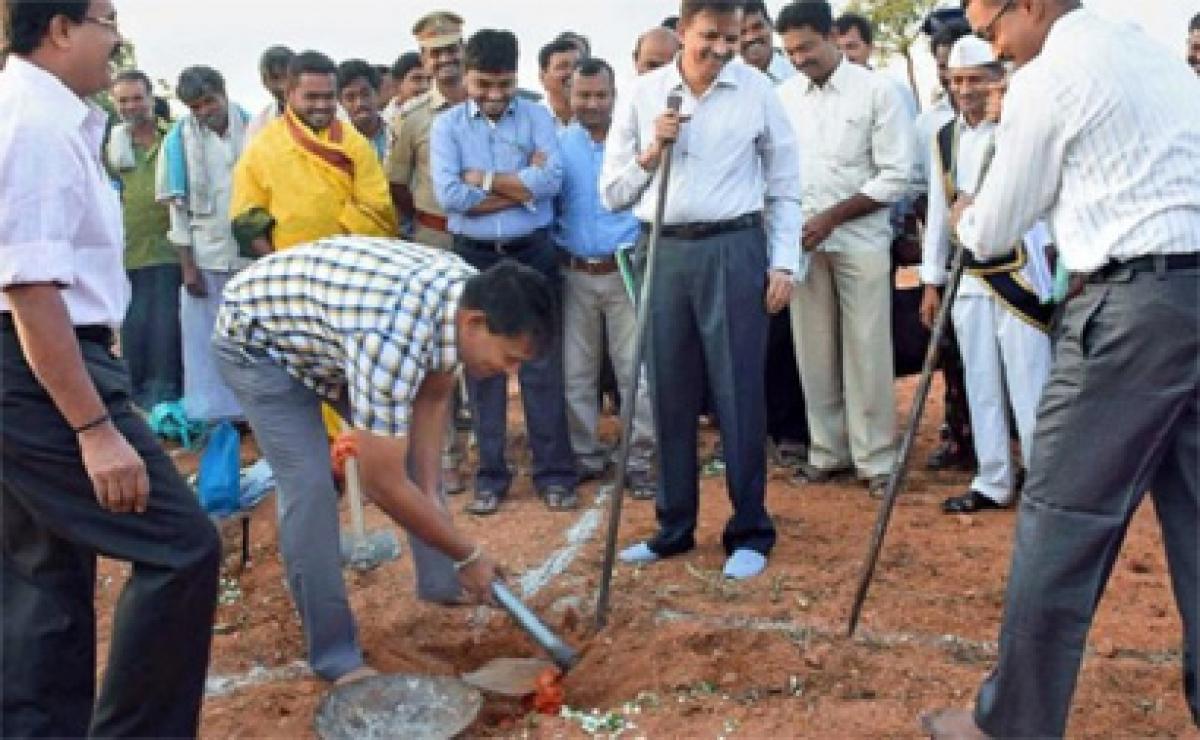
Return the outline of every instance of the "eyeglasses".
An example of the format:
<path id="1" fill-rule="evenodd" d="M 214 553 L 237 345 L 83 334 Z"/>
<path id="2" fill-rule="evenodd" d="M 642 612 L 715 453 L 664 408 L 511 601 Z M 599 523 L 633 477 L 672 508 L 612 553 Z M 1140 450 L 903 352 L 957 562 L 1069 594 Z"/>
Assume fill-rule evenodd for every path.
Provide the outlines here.
<path id="1" fill-rule="evenodd" d="M 1015 0 L 1006 0 L 1006 2 L 987 24 L 976 31 L 976 36 L 989 43 L 994 43 L 994 35 L 995 27 L 1002 16 L 1011 10 L 1015 4 Z"/>
<path id="2" fill-rule="evenodd" d="M 91 23 L 105 28 L 117 35 L 120 36 L 121 34 L 117 19 L 114 17 L 100 17 L 86 16 L 82 19 L 82 23 Z"/>

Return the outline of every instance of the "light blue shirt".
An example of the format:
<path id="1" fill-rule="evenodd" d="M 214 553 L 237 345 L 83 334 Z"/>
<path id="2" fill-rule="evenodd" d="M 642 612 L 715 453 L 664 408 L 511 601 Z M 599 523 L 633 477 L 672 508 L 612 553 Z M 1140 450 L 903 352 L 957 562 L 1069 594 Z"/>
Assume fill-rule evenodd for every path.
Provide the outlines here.
<path id="1" fill-rule="evenodd" d="M 487 118 L 472 99 L 459 104 L 435 117 L 430 136 L 430 166 L 435 195 L 447 214 L 449 232 L 480 240 L 494 240 L 518 238 L 550 225 L 553 219 L 553 201 L 562 184 L 562 162 L 553 118 L 543 106 L 515 97 L 506 111 L 495 123 Z M 466 184 L 461 173 L 471 169 L 517 175 L 534 198 L 528 204 L 481 216 L 471 216 L 467 213 L 489 195 L 482 188 Z M 531 166 L 530 161 L 535 152 L 543 152 L 548 160 L 541 166 Z"/>
<path id="2" fill-rule="evenodd" d="M 589 132 L 579 123 L 573 123 L 558 134 L 563 164 L 563 178 L 562 189 L 557 200 L 557 218 L 555 224 L 555 241 L 562 248 L 573 255 L 584 258 L 608 257 L 614 254 L 618 246 L 635 242 L 640 228 L 638 219 L 627 209 L 614 212 L 605 208 L 601 200 L 598 184 L 604 157 L 604 142 L 595 142 Z"/>

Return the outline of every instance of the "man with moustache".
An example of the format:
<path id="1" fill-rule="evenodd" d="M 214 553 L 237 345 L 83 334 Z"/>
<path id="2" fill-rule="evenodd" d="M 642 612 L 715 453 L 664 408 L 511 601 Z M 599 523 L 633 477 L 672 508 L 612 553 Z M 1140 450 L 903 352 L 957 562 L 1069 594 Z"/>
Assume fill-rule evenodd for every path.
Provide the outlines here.
<path id="1" fill-rule="evenodd" d="M 448 229 L 445 213 L 435 194 L 430 174 L 430 131 L 436 116 L 466 99 L 463 64 L 462 17 L 446 11 L 435 11 L 419 19 L 414 25 L 412 31 L 419 45 L 422 69 L 432 82 L 432 88 L 410 100 L 391 121 L 393 141 L 384 165 L 392 199 L 400 218 L 412 223 L 411 239 L 420 244 L 445 249 L 453 248 L 453 239 Z M 466 486 L 460 469 L 466 453 L 465 433 L 470 429 L 464 422 L 461 435 L 459 425 L 466 402 L 460 387 L 455 396 L 455 413 L 448 429 L 443 461 L 443 483 L 448 494 L 462 493 Z"/>
<path id="2" fill-rule="evenodd" d="M 388 148 L 392 138 L 390 128 L 379 110 L 379 94 L 380 78 L 375 68 L 363 60 L 354 59 L 342 62 L 338 68 L 338 97 L 340 105 L 346 111 L 355 127 L 372 145 L 381 163 L 385 160 Z"/>
<path id="3" fill-rule="evenodd" d="M 118 74 L 111 89 L 111 97 L 123 122 L 113 128 L 105 145 L 106 164 L 120 181 L 126 244 L 125 264 L 131 287 L 131 302 L 121 328 L 121 351 L 129 368 L 134 402 L 148 413 L 158 402 L 178 400 L 183 393 L 179 319 L 179 291 L 182 281 L 179 256 L 168 240 L 169 217 L 167 208 L 155 200 L 155 175 L 162 141 L 171 123 L 157 119 L 154 113 L 151 81 L 145 74 L 134 69 Z"/>
<path id="4" fill-rule="evenodd" d="M 559 38 L 542 47 L 539 53 L 539 79 L 546 94 L 545 104 L 554 116 L 559 129 L 565 128 L 573 120 L 569 92 L 569 83 L 572 74 L 583 57 L 582 53 L 576 43 L 570 40 Z"/>
<path id="5" fill-rule="evenodd" d="M 447 227 L 445 214 L 435 195 L 430 175 L 429 135 L 434 119 L 444 111 L 466 99 L 462 59 L 463 49 L 461 30 L 463 18 L 446 11 L 437 11 L 424 16 L 413 26 L 413 33 L 419 43 L 422 62 L 432 81 L 432 88 L 426 93 L 413 99 L 392 122 L 394 141 L 384 165 L 396 210 L 404 217 L 414 221 L 413 241 L 450 250 L 454 244 Z"/>
<path id="6" fill-rule="evenodd" d="M 183 339 L 184 390 L 182 405 L 189 419 L 212 421 L 241 417 L 241 408 L 215 369 L 211 348 L 211 337 L 224 286 L 249 260 L 241 255 L 232 229 L 230 213 L 234 167 L 248 139 L 248 114 L 239 106 L 229 101 L 222 75 L 208 66 L 194 66 L 181 71 L 175 95 L 190 111 L 174 125 L 164 144 L 157 180 L 157 198 L 169 205 L 171 224 L 169 238 L 178 251 L 183 269 L 184 290 L 180 292 L 180 323 Z"/>
<path id="7" fill-rule="evenodd" d="M 569 87 L 574 122 L 558 134 L 563 156 L 563 187 L 558 199 L 554 234 L 563 275 L 563 316 L 565 393 L 572 450 L 583 477 L 600 477 L 608 465 L 608 451 L 597 439 L 597 383 L 605 348 L 612 359 L 620 395 L 625 399 L 632 398 L 632 368 L 636 329 L 636 312 L 624 285 L 615 256 L 617 249 L 638 239 L 639 222 L 628 210 L 611 212 L 603 207 L 597 186 L 616 97 L 615 73 L 605 61 L 593 58 L 584 60 L 573 74 Z M 644 385 L 639 390 L 631 438 L 628 483 L 633 498 L 653 499 L 657 487 L 653 479 L 653 416 Z"/>
<path id="8" fill-rule="evenodd" d="M 783 52 L 773 46 L 773 24 L 769 13 L 764 2 L 756 1 L 744 3 L 740 50 L 740 56 L 742 61 L 758 69 L 769 77 L 774 84 L 778 85 L 796 74 L 796 70 Z"/>
<path id="9" fill-rule="evenodd" d="M 512 32 L 487 29 L 473 35 L 464 50 L 468 99 L 435 119 L 430 137 L 430 161 L 436 196 L 449 216 L 449 229 L 454 235 L 454 251 L 480 271 L 507 257 L 540 271 L 555 285 L 559 282 L 557 252 L 550 231 L 553 220 L 553 202 L 562 187 L 562 163 L 553 117 L 547 108 L 517 95 L 518 42 Z M 533 463 L 533 481 L 539 497 L 552 512 L 577 508 L 577 477 L 567 427 L 561 345 L 556 343 L 541 356 L 522 363 L 518 372 Z M 507 377 L 467 379 L 479 456 L 473 500 L 466 509 L 477 516 L 494 514 L 507 494 L 513 475 L 506 461 L 507 411 Z"/>
<path id="10" fill-rule="evenodd" d="M 895 409 L 891 321 L 892 268 L 890 250 L 893 235 L 888 207 L 908 194 L 914 158 L 912 128 L 893 86 L 879 75 L 849 61 L 836 46 L 829 3 L 815 0 L 790 3 L 780 13 L 776 27 L 794 64 L 803 74 L 781 85 L 779 93 L 805 155 L 799 159 L 804 193 L 803 248 L 810 255 L 808 275 L 799 285 L 791 307 L 795 345 L 804 391 L 811 440 L 808 459 L 797 470 L 798 482 L 823 483 L 853 473 L 874 496 L 886 485 L 895 457 Z"/>
<path id="11" fill-rule="evenodd" d="M 1072 273 L 1091 273 L 1084 291 L 1066 304 L 1055 346 L 1054 364 L 1039 409 L 1031 463 L 1019 509 L 996 666 L 977 694 L 974 710 L 944 710 L 923 717 L 924 729 L 936 738 L 1061 737 L 1065 733 L 1088 632 L 1131 519 L 1149 489 L 1159 521 L 1183 629 L 1183 687 L 1192 722 L 1200 725 L 1200 482 L 1196 461 L 1200 454 L 1200 236 L 1200 97 L 1179 94 L 1197 83 L 1192 72 L 1138 28 L 1101 19 L 1074 0 L 971 0 L 965 11 L 974 31 L 1018 67 L 1009 84 L 993 163 L 979 193 L 956 203 L 950 220 L 964 246 L 978 259 L 1001 258 L 1030 226 L 1044 217 L 1055 236 L 1059 259 Z"/>
<path id="12" fill-rule="evenodd" d="M 662 26 L 657 26 L 645 32 L 639 36 L 633 51 L 633 60 L 636 73 L 640 76 L 666 65 L 672 62 L 679 50 L 680 43 L 678 35 L 672 29 Z"/>
<path id="13" fill-rule="evenodd" d="M 111 0 L 5 0 L 8 59 L 0 78 L 0 398 L 0 583 L 4 593 L 0 631 L 0 734 L 6 737 L 193 737 L 197 734 L 217 591 L 221 542 L 195 497 L 132 404 L 126 367 L 111 351 L 112 330 L 124 317 L 130 294 L 122 264 L 124 245 L 119 200 L 103 164 L 101 149 L 108 114 L 87 100 L 110 87 L 109 62 L 123 42 Z M 115 614 L 102 683 L 97 693 L 95 587 L 98 554 L 131 565 Z"/>
<path id="14" fill-rule="evenodd" d="M 648 236 L 656 211 L 661 159 L 669 142 L 675 142 L 662 234 L 651 292 L 654 303 L 647 329 L 648 364 L 660 461 L 660 479 L 656 507 L 659 531 L 651 540 L 630 546 L 620 553 L 623 563 L 649 563 L 693 550 L 698 505 L 697 426 L 704 387 L 709 387 L 720 421 L 728 490 L 734 511 L 722 538 L 728 557 L 723 573 L 733 579 L 760 575 L 775 541 L 775 528 L 766 508 L 764 364 L 769 318 L 789 302 L 796 274 L 801 274 L 798 152 L 794 136 L 768 78 L 744 64 L 730 64 L 740 45 L 743 5 L 733 0 L 682 0 L 679 27 L 683 47 L 677 61 L 639 78 L 618 108 L 607 143 L 601 185 L 604 204 L 614 210 L 630 207 L 643 224 L 637 255 L 644 275 Z M 683 99 L 680 112 L 667 111 L 668 98 L 677 94 Z"/>
<path id="15" fill-rule="evenodd" d="M 952 319 L 963 362 L 978 470 L 967 492 L 944 500 L 941 510 L 949 514 L 968 514 L 1010 506 L 1019 480 L 1012 460 L 1008 409 L 1011 405 L 1021 444 L 1021 455 L 1025 468 L 1030 464 L 1036 409 L 1051 366 L 1050 331 L 1052 278 L 1045 253 L 1050 240 L 1044 224 L 1039 223 L 1021 238 L 1010 258 L 981 262 L 967 255 L 966 268 L 952 307 Z M 959 116 L 937 132 L 929 175 L 929 191 L 921 276 L 925 286 L 921 310 L 922 321 L 931 328 L 937 315 L 951 257 L 951 237 L 947 216 L 954 199 L 961 193 L 974 193 L 985 177 L 994 141 L 995 124 L 986 117 L 989 88 L 1003 78 L 1003 71 L 986 42 L 968 34 L 955 43 L 947 60 Z"/>
<path id="16" fill-rule="evenodd" d="M 288 67 L 287 107 L 282 116 L 271 123 L 248 144 L 235 169 L 231 210 L 235 235 L 246 250 L 259 255 L 333 235 L 394 236 L 397 232 L 396 216 L 376 152 L 362 135 L 336 118 L 337 69 L 332 60 L 319 52 L 307 51 L 297 55 Z"/>
<path id="17" fill-rule="evenodd" d="M 871 58 L 875 50 L 873 24 L 869 19 L 857 13 L 847 12 L 839 16 L 834 22 L 834 37 L 839 48 L 848 60 L 867 69 L 874 69 L 871 64 Z M 915 117 L 918 112 L 918 105 L 913 89 L 897 78 L 884 74 L 885 78 L 895 87 L 910 117 Z"/>

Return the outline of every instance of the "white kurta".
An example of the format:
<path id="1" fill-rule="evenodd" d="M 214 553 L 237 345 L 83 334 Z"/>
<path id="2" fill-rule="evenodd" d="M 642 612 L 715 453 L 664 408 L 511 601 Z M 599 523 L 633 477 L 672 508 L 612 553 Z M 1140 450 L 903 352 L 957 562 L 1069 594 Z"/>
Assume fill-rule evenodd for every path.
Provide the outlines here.
<path id="1" fill-rule="evenodd" d="M 1026 467 L 1029 463 L 1038 404 L 1051 367 L 1050 336 L 1027 322 L 995 296 L 983 280 L 964 274 L 951 314 L 963 362 L 978 471 L 970 488 L 1005 506 L 1012 501 L 1015 470 L 1009 446 L 1010 435 L 1008 407 L 1011 403 Z M 929 189 L 929 214 L 923 250 L 922 279 L 928 284 L 944 284 L 950 246 L 946 190 L 935 136 L 928 175 Z M 963 122 L 956 147 L 955 180 L 960 192 L 974 193 L 977 188 L 986 153 L 992 142 L 994 127 L 990 123 L 971 128 Z M 1052 241 L 1044 225 L 1039 223 L 1023 238 L 1029 259 L 1019 275 L 1044 299 L 1050 294 L 1052 279 L 1044 249 Z"/>

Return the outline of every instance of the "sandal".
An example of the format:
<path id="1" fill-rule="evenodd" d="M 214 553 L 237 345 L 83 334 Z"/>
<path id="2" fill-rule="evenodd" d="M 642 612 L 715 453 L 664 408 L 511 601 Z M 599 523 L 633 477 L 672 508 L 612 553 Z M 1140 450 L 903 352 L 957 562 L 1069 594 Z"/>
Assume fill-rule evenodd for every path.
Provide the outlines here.
<path id="1" fill-rule="evenodd" d="M 478 516 L 486 516 L 494 514 L 498 511 L 502 497 L 499 492 L 477 490 L 474 494 L 473 499 L 464 509 L 467 513 Z"/>
<path id="2" fill-rule="evenodd" d="M 822 469 L 806 461 L 801 461 L 796 467 L 793 479 L 793 484 L 821 484 L 830 483 L 845 476 L 850 473 L 850 468 Z"/>

